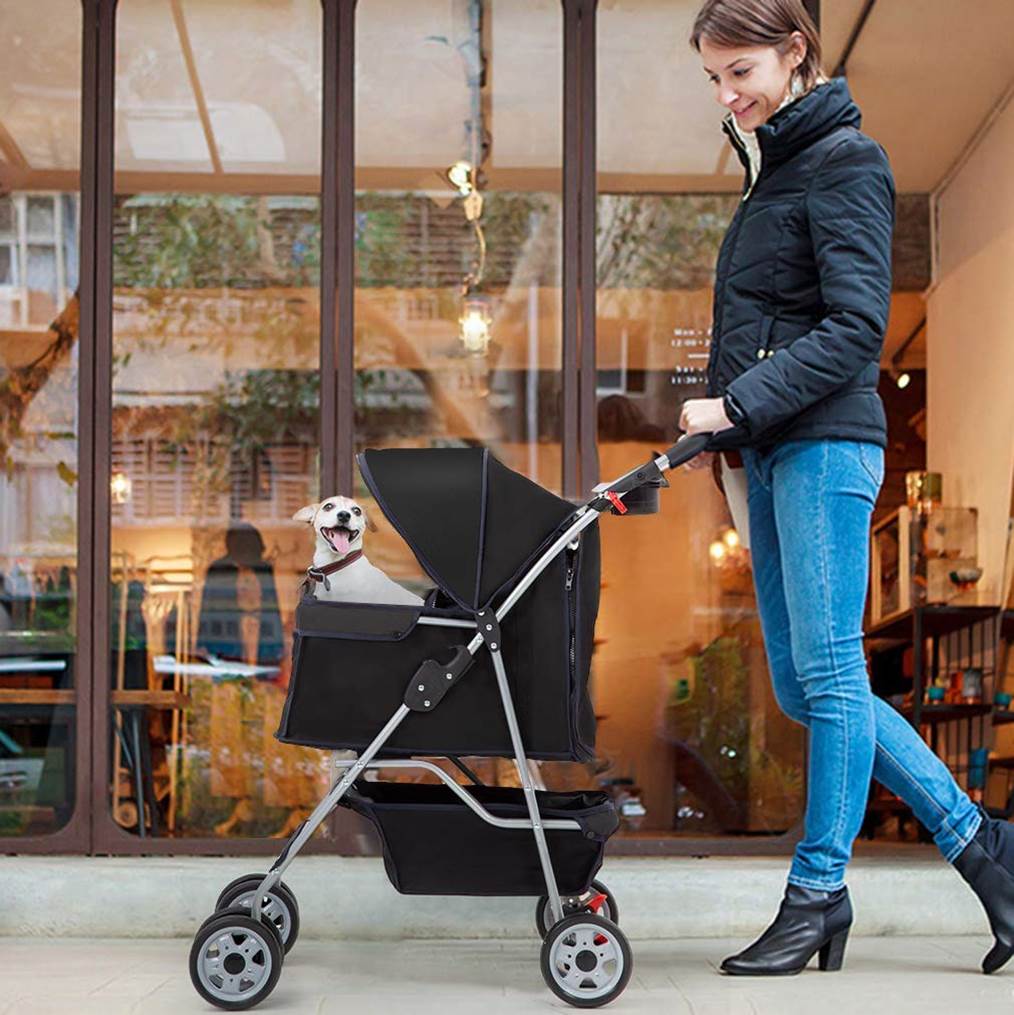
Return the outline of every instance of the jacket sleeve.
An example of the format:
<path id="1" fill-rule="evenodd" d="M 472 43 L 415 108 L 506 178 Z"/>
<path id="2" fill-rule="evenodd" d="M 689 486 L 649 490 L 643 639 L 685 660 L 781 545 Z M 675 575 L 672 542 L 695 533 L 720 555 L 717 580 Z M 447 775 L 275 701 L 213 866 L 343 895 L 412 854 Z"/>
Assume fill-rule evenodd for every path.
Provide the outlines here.
<path id="1" fill-rule="evenodd" d="M 742 373 L 726 387 L 744 412 L 749 432 L 754 436 L 779 426 L 847 384 L 871 362 L 879 362 L 890 307 L 892 234 L 894 223 L 895 188 L 887 158 L 878 144 L 842 142 L 833 150 L 815 175 L 805 200 L 825 317 L 812 330 Z"/>

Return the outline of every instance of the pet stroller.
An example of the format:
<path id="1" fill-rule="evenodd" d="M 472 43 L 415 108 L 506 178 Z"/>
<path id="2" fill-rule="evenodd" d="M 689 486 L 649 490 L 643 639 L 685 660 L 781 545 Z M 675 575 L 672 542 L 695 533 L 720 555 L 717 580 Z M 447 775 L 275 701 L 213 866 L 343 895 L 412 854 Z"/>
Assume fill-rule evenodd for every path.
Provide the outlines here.
<path id="1" fill-rule="evenodd" d="M 599 593 L 599 515 L 654 513 L 666 471 L 702 451 L 709 434 L 691 436 L 612 483 L 601 484 L 587 503 L 576 506 L 512 471 L 481 448 L 368 450 L 357 457 L 363 478 L 384 514 L 405 539 L 436 586 L 419 606 L 326 602 L 304 595 L 297 608 L 291 679 L 277 737 L 286 743 L 359 752 L 357 759 L 336 761 L 342 777 L 285 845 L 267 873 L 239 877 L 221 892 L 214 912 L 198 929 L 190 954 L 191 981 L 205 1000 L 230 1011 L 251 1008 L 270 994 L 299 932 L 299 903 L 280 877 L 326 816 L 339 804 L 369 819 L 378 830 L 387 876 L 399 893 L 536 897 L 543 979 L 557 996 L 578 1007 L 598 1007 L 620 996 L 632 972 L 632 953 L 618 922 L 616 900 L 595 877 L 618 819 L 609 797 L 600 791 L 556 792 L 536 789 L 528 759 L 586 761 L 593 756 L 595 722 L 587 687 Z M 523 788 L 484 786 L 460 758 L 467 756 L 513 758 Z M 420 768 L 440 778 L 438 784 L 392 783 L 361 778 L 367 769 Z M 426 757 L 448 758 L 472 782 L 464 786 Z"/>

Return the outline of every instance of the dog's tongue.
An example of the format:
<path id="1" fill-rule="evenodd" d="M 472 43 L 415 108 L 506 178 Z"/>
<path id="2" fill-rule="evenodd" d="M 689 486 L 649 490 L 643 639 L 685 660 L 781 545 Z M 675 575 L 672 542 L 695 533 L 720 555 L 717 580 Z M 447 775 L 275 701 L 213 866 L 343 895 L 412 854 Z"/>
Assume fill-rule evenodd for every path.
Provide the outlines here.
<path id="1" fill-rule="evenodd" d="M 347 553 L 350 543 L 348 532 L 337 530 L 332 530 L 331 535 L 332 542 L 337 552 L 343 554 Z"/>

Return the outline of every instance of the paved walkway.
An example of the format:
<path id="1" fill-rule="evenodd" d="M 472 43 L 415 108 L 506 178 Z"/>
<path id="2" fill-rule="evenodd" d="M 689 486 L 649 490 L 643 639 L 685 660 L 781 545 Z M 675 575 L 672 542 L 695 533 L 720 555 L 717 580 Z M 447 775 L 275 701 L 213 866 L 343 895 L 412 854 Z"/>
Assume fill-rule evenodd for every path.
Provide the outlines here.
<path id="1" fill-rule="evenodd" d="M 989 943 L 986 937 L 906 938 L 857 938 L 850 939 L 844 970 L 831 974 L 817 972 L 815 961 L 801 976 L 786 978 L 732 978 L 715 972 L 723 956 L 746 942 L 709 939 L 634 942 L 635 970 L 626 992 L 607 1010 L 619 1013 L 664 1013 L 670 1015 L 929 1015 L 1014 1013 L 1014 969 L 986 978 L 977 966 Z M 300 940 L 285 961 L 280 984 L 256 1011 L 278 1015 L 513 1015 L 520 1013 L 573 1010 L 550 994 L 541 981 L 537 940 L 525 941 L 425 941 L 363 942 Z M 174 1015 L 212 1011 L 192 989 L 187 970 L 189 940 L 105 940 L 0 938 L 0 1015 Z"/>

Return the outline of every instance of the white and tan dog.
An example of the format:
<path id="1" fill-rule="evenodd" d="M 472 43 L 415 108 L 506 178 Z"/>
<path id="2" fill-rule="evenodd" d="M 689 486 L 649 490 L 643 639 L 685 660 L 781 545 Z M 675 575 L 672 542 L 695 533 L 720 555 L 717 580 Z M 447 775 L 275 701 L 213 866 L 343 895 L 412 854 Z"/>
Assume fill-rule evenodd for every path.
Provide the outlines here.
<path id="1" fill-rule="evenodd" d="M 315 531 L 316 543 L 312 566 L 308 571 L 312 594 L 319 600 L 387 604 L 421 605 L 420 597 L 402 587 L 369 561 L 362 553 L 364 530 L 375 531 L 375 526 L 370 522 L 361 506 L 351 498 L 335 496 L 302 508 L 292 516 L 293 520 L 308 522 Z"/>

